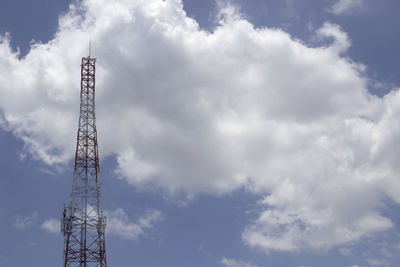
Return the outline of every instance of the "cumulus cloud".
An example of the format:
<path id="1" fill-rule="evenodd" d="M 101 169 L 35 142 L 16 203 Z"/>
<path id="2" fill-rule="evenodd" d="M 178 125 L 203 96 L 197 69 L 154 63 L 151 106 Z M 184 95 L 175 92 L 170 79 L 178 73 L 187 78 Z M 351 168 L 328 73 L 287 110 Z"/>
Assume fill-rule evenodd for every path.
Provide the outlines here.
<path id="1" fill-rule="evenodd" d="M 42 229 L 51 233 L 59 233 L 61 230 L 60 221 L 56 219 L 52 218 L 46 220 L 42 223 L 41 228 Z"/>
<path id="2" fill-rule="evenodd" d="M 221 261 L 221 264 L 228 267 L 256 267 L 258 266 L 251 263 L 248 263 L 241 261 L 224 257 L 223 257 Z"/>
<path id="3" fill-rule="evenodd" d="M 119 208 L 114 211 L 106 211 L 105 213 L 107 217 L 107 228 L 106 226 L 107 233 L 115 235 L 121 237 L 125 239 L 132 239 L 134 240 L 145 234 L 145 231 L 153 228 L 155 223 L 159 222 L 162 218 L 161 212 L 157 210 L 148 210 L 147 213 L 137 220 L 137 222 L 131 222 L 128 217 L 127 213 L 123 209 Z"/>
<path id="4" fill-rule="evenodd" d="M 336 15 L 346 15 L 350 14 L 355 10 L 360 9 L 363 5 L 364 1 L 362 0 L 340 0 L 334 4 L 330 9 L 330 13 L 331 12 Z"/>
<path id="5" fill-rule="evenodd" d="M 219 25 L 211 32 L 201 30 L 196 21 L 186 16 L 180 0 L 84 0 L 79 6 L 71 4 L 69 12 L 60 18 L 58 31 L 53 40 L 44 44 L 33 44 L 28 54 L 22 58 L 10 48 L 10 39 L 6 34 L 0 38 L 0 94 L 1 126 L 11 131 L 25 142 L 26 150 L 36 157 L 51 165 L 64 163 L 73 157 L 79 105 L 79 64 L 81 56 L 87 54 L 87 40 L 92 39 L 92 54 L 97 57 L 97 121 L 101 156 L 114 155 L 118 161 L 117 174 L 134 186 L 158 186 L 172 193 L 183 192 L 189 197 L 201 193 L 221 195 L 243 187 L 260 196 L 261 215 L 245 229 L 242 236 L 245 243 L 266 251 L 329 248 L 348 244 L 391 228 L 393 223 L 379 212 L 386 197 L 400 204 L 399 158 L 400 114 L 400 93 L 394 90 L 381 99 L 369 93 L 363 66 L 346 58 L 345 53 L 350 44 L 347 34 L 337 25 L 328 22 L 315 32 L 321 38 L 334 38 L 332 45 L 310 48 L 280 29 L 256 28 L 231 6 L 221 6 Z M 144 228 L 129 222 L 124 212 L 120 210 L 110 216 L 109 231 L 134 237 Z"/>

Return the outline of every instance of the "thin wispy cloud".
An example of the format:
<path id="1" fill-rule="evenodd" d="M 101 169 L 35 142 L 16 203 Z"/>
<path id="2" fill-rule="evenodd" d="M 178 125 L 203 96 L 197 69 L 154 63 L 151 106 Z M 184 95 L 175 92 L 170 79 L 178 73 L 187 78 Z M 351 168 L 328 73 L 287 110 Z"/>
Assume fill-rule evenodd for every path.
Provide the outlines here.
<path id="1" fill-rule="evenodd" d="M 26 216 L 18 214 L 19 215 L 16 215 L 13 225 L 16 228 L 20 230 L 23 230 L 29 228 L 34 225 L 37 221 L 38 217 L 38 212 L 35 212 L 30 215 L 26 215 Z"/>
<path id="2" fill-rule="evenodd" d="M 258 267 L 258 265 L 255 265 L 251 263 L 247 263 L 243 261 L 233 259 L 229 258 L 223 257 L 221 261 L 221 263 L 223 266 L 230 267 Z"/>
<path id="3" fill-rule="evenodd" d="M 364 0 L 340 0 L 334 4 L 329 10 L 331 12 L 336 15 L 349 15 L 353 12 L 362 8 L 364 3 Z"/>
<path id="4" fill-rule="evenodd" d="M 134 222 L 130 220 L 127 213 L 123 209 L 119 208 L 114 211 L 106 211 L 105 213 L 107 217 L 107 223 L 106 230 L 108 234 L 115 235 L 125 239 L 137 240 L 141 236 L 146 234 L 146 232 L 153 228 L 157 223 L 161 221 L 163 217 L 160 211 L 156 210 L 148 210 L 143 216 L 139 218 Z"/>

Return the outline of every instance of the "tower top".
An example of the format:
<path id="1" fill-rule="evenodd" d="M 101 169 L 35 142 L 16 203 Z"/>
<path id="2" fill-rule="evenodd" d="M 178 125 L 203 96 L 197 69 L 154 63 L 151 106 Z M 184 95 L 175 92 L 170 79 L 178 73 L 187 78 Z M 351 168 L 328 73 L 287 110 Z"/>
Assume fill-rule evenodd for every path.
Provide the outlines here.
<path id="1" fill-rule="evenodd" d="M 89 59 L 91 56 L 91 40 L 89 40 Z"/>

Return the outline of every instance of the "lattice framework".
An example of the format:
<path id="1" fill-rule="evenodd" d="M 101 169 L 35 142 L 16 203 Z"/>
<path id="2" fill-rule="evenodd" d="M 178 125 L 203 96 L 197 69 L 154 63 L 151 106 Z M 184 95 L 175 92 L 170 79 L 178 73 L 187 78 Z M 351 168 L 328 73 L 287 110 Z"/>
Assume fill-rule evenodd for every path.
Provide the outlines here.
<path id="1" fill-rule="evenodd" d="M 81 75 L 80 111 L 76 150 L 71 199 L 69 207 L 63 206 L 61 227 L 65 238 L 64 261 L 64 267 L 70 266 L 89 267 L 106 267 L 105 230 L 106 221 L 103 215 L 101 205 L 101 184 L 98 178 L 99 170 L 99 165 L 97 135 L 95 115 L 95 67 L 96 59 L 89 56 L 82 58 Z"/>

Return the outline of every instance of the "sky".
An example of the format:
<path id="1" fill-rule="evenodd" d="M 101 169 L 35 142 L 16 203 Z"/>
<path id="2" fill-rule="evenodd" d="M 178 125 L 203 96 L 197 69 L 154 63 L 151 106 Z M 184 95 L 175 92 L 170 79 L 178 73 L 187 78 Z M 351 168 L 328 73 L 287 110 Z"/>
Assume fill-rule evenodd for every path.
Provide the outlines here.
<path id="1" fill-rule="evenodd" d="M 108 266 L 182 267 L 322 267 L 398 266 L 400 262 L 400 141 L 399 42 L 400 2 L 393 0 L 202 0 L 94 0 L 58 1 L 0 0 L 0 211 L 0 267 L 39 266 L 62 265 L 63 239 L 59 225 L 62 203 L 69 203 L 72 184 L 73 161 L 79 112 L 80 61 L 88 52 L 89 39 L 92 44 L 92 56 L 96 57 L 96 111 L 104 212 L 107 217 L 106 240 Z"/>

